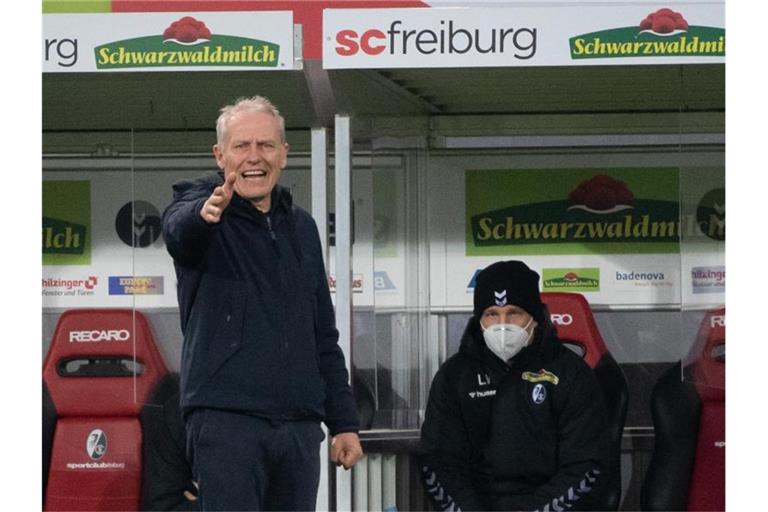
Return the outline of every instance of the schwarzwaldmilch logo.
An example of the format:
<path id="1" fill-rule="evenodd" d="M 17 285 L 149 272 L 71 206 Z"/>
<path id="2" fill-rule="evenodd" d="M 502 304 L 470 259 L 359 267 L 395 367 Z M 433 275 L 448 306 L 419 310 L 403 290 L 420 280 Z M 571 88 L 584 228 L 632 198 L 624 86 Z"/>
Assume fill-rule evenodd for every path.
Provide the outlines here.
<path id="1" fill-rule="evenodd" d="M 590 243 L 603 242 L 622 244 L 629 242 L 677 242 L 679 238 L 679 204 L 669 201 L 650 198 L 637 198 L 624 182 L 610 176 L 600 174 L 581 182 L 563 199 L 517 205 L 485 212 L 472 216 L 471 225 L 475 247 L 516 244 Z"/>
<path id="2" fill-rule="evenodd" d="M 544 291 L 580 291 L 584 292 L 595 291 L 599 291 L 600 285 L 599 268 L 561 269 L 563 268 L 548 269 L 544 268 L 542 277 L 543 287 Z"/>
<path id="3" fill-rule="evenodd" d="M 99 460 L 105 455 L 107 448 L 107 436 L 101 429 L 93 429 L 88 435 L 86 445 L 86 450 L 90 458 L 94 460 Z"/>
<path id="4" fill-rule="evenodd" d="M 638 57 L 665 57 L 700 56 L 721 57 L 725 56 L 725 28 L 690 25 L 682 13 L 665 7 L 649 14 L 640 21 L 638 25 L 604 30 L 580 35 L 570 38 L 571 59 Z"/>
<path id="5" fill-rule="evenodd" d="M 71 254 L 82 255 L 84 252 L 87 228 L 84 225 L 50 217 L 43 216 L 42 245 L 43 254 Z"/>
<path id="6" fill-rule="evenodd" d="M 97 69 L 177 67 L 219 67 L 223 66 L 252 67 L 277 67 L 280 49 L 280 45 L 271 42 L 235 36 L 212 33 L 205 23 L 190 16 L 185 16 L 174 22 L 165 29 L 162 35 L 153 35 L 112 42 L 94 48 Z"/>

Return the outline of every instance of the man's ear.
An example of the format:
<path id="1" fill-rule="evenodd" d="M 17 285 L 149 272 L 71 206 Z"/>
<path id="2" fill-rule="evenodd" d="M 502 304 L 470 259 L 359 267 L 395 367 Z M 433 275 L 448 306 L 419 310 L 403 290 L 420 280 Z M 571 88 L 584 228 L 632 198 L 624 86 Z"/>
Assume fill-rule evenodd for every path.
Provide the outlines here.
<path id="1" fill-rule="evenodd" d="M 221 170 L 225 169 L 223 161 L 223 154 L 218 144 L 214 144 L 216 145 L 213 145 L 212 150 L 218 166 Z"/>
<path id="2" fill-rule="evenodd" d="M 287 156 L 289 152 L 290 147 L 288 143 L 286 142 L 287 143 L 283 143 L 284 151 L 281 164 L 280 169 L 284 169 L 287 164 Z"/>

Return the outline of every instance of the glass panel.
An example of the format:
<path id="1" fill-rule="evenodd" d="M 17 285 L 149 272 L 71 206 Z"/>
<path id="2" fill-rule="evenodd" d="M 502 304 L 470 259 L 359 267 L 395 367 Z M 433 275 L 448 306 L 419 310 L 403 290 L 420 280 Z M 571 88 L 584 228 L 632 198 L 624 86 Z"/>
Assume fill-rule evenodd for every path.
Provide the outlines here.
<path id="1" fill-rule="evenodd" d="M 681 244 L 681 269 L 684 276 L 682 294 L 682 314 L 688 326 L 685 332 L 686 350 L 682 355 L 684 370 L 684 378 L 691 380 L 695 385 L 705 388 L 725 389 L 725 285 L 726 281 L 725 250 L 726 205 L 725 200 L 725 166 L 721 164 L 711 166 L 687 166 L 681 168 L 680 188 L 683 225 L 687 227 L 682 233 Z"/>
<path id="2" fill-rule="evenodd" d="M 425 173 L 426 154 L 424 141 L 420 139 L 375 141 L 370 169 L 355 168 L 353 176 L 353 193 L 355 197 L 355 239 L 353 254 L 355 268 L 364 270 L 354 275 L 362 281 L 360 293 L 355 296 L 353 360 L 353 376 L 355 392 L 365 429 L 417 429 L 420 425 L 420 411 L 424 409 L 429 382 L 425 357 L 430 330 L 428 310 L 428 278 L 429 260 L 427 255 Z"/>
<path id="3" fill-rule="evenodd" d="M 58 323 L 63 312 L 114 306 L 109 291 L 109 275 L 117 273 L 131 273 L 131 248 L 120 241 L 115 224 L 117 209 L 131 199 L 131 132 L 103 132 L 84 134 L 44 134 L 44 144 L 42 181 L 43 211 L 42 241 L 43 259 L 42 277 L 43 357 L 48 353 Z M 68 331 L 59 333 L 65 343 L 89 344 L 102 342 L 100 338 L 109 336 L 79 334 L 89 329 L 87 319 L 77 321 L 72 334 Z"/>

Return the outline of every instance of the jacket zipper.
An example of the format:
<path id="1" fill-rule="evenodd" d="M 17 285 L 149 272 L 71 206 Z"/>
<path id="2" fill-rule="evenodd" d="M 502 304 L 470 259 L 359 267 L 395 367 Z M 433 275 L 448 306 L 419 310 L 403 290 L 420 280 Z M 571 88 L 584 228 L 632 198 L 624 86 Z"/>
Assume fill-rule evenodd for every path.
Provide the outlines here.
<path id="1" fill-rule="evenodd" d="M 268 229 L 271 238 L 275 243 L 277 240 L 276 235 L 274 231 L 273 231 L 271 219 L 269 215 L 265 215 L 265 217 Z"/>
<path id="2" fill-rule="evenodd" d="M 276 234 L 272 228 L 272 224 L 271 217 L 267 214 L 265 217 L 269 233 L 276 251 L 279 257 L 280 252 L 277 245 L 277 239 Z M 282 322 L 283 327 L 282 331 L 283 345 L 284 349 L 288 350 L 287 328 L 286 317 L 285 313 L 284 306 L 281 306 Z M 280 291 L 282 292 L 288 284 L 284 282 L 284 277 L 281 272 L 280 278 L 281 282 L 281 287 L 284 289 Z"/>

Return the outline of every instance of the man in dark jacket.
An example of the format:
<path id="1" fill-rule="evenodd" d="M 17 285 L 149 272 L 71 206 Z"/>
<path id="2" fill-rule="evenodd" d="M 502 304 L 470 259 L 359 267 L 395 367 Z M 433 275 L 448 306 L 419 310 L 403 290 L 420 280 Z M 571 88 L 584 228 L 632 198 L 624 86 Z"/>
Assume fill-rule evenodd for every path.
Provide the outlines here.
<path id="1" fill-rule="evenodd" d="M 163 214 L 163 236 L 176 268 L 181 325 L 184 336 L 181 367 L 180 405 L 185 419 L 188 451 L 203 510 L 314 510 L 319 479 L 319 447 L 324 435 L 319 423 L 324 420 L 332 436 L 331 461 L 348 469 L 363 455 L 358 438 L 358 418 L 338 337 L 317 228 L 309 214 L 293 205 L 289 192 L 277 184 L 288 153 L 282 116 L 266 98 L 256 96 L 223 108 L 217 123 L 217 144 L 212 148 L 221 173 L 175 184 L 173 201 Z"/>
<path id="2" fill-rule="evenodd" d="M 441 366 L 432 383 L 421 435 L 423 455 L 423 481 L 435 504 L 442 510 L 536 510 L 595 510 L 608 455 L 608 431 L 607 416 L 600 389 L 590 367 L 558 341 L 537 287 L 540 276 L 518 260 L 493 263 L 479 273 L 476 280 L 473 315 L 466 328 L 459 351 Z"/>

